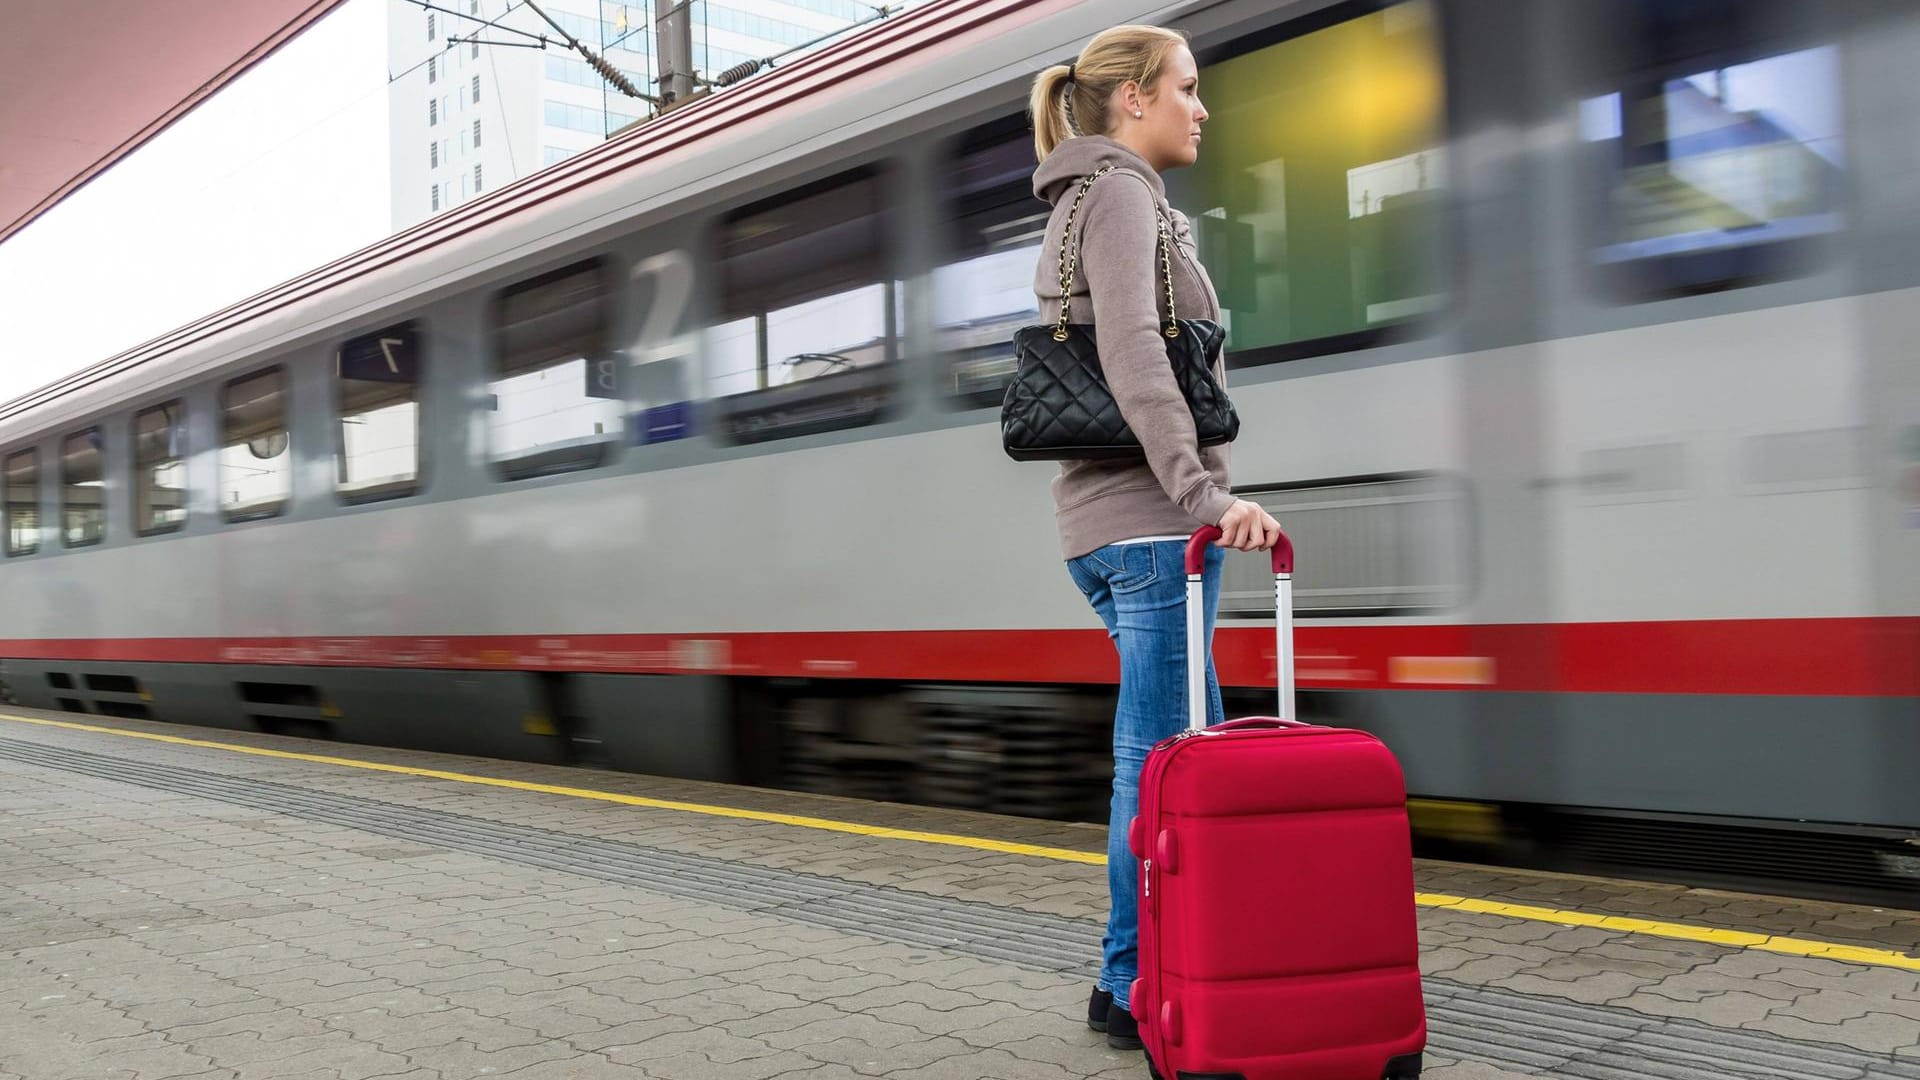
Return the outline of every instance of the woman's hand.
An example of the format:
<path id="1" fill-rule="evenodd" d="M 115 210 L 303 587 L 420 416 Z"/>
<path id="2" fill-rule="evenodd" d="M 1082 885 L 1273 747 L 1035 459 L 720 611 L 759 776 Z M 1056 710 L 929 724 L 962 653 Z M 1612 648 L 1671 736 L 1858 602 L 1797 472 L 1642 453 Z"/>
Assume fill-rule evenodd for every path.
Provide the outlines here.
<path id="1" fill-rule="evenodd" d="M 1234 502 L 1218 523 L 1223 534 L 1216 544 L 1244 551 L 1270 550 L 1278 541 L 1282 533 L 1278 522 L 1259 505 L 1248 500 L 1240 499 Z"/>

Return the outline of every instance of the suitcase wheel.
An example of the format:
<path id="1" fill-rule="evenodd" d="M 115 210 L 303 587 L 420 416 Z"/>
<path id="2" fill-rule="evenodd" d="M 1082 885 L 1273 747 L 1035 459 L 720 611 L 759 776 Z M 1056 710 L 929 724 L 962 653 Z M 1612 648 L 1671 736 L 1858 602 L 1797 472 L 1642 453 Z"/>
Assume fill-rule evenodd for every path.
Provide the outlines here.
<path id="1" fill-rule="evenodd" d="M 1417 1053 L 1392 1059 L 1388 1062 L 1383 1074 L 1383 1080 L 1419 1080 L 1423 1067 L 1423 1054 Z"/>

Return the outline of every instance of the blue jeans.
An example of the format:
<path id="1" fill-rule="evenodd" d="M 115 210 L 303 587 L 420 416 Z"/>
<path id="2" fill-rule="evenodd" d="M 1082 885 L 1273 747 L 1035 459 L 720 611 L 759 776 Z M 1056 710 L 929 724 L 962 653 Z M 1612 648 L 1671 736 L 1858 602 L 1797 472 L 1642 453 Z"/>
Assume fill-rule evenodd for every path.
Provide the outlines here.
<path id="1" fill-rule="evenodd" d="M 1121 673 L 1113 736 L 1114 764 L 1108 850 L 1110 909 L 1098 986 L 1112 994 L 1115 1006 L 1129 1009 L 1131 984 L 1138 972 L 1138 865 L 1128 846 L 1128 829 L 1139 808 L 1139 781 L 1145 758 L 1154 744 L 1182 730 L 1187 722 L 1184 540 L 1111 545 L 1067 562 L 1068 572 L 1101 619 L 1119 652 Z M 1212 662 L 1211 648 L 1225 548 L 1210 545 L 1205 559 L 1203 583 L 1209 723 L 1224 719 L 1220 693 Z"/>

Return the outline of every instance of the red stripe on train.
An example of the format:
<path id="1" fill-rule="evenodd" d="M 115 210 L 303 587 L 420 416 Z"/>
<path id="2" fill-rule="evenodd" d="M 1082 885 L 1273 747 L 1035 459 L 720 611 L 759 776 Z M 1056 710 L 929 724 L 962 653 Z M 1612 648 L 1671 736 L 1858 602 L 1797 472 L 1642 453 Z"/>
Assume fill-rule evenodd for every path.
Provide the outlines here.
<path id="1" fill-rule="evenodd" d="M 1297 633 L 1299 685 L 1313 688 L 1876 696 L 1920 696 L 1920 618 L 1836 618 L 1527 625 L 1303 627 Z M 0 640 L 0 658 L 48 660 L 719 674 L 903 680 L 1111 683 L 1118 678 L 1114 652 L 1102 632 L 1080 630 L 966 630 L 696 634 Z M 1216 637 L 1216 659 L 1223 684 L 1271 686 L 1274 676 L 1272 631 L 1254 627 L 1222 627 Z"/>

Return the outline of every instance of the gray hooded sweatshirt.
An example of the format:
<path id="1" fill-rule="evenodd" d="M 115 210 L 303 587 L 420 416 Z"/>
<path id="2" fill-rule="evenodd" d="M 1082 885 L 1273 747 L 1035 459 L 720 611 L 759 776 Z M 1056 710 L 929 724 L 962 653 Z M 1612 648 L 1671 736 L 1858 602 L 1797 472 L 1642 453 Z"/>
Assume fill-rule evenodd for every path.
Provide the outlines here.
<path id="1" fill-rule="evenodd" d="M 1117 168 L 1093 183 L 1074 222 L 1080 250 L 1070 312 L 1072 322 L 1096 325 L 1101 366 L 1121 412 L 1145 450 L 1146 461 L 1078 460 L 1064 461 L 1052 488 L 1062 553 L 1069 560 L 1120 540 L 1189 534 L 1203 524 L 1217 524 L 1234 500 L 1229 487 L 1227 446 L 1200 449 L 1191 413 L 1171 371 L 1164 338 L 1166 290 L 1161 272 L 1156 213 L 1168 216 L 1173 235 L 1172 280 L 1178 317 L 1218 320 L 1221 312 L 1210 280 L 1199 262 L 1188 219 L 1167 204 L 1163 179 L 1142 157 L 1106 136 L 1079 136 L 1060 143 L 1037 168 L 1033 182 L 1034 195 L 1054 205 L 1034 278 L 1043 323 L 1059 318 L 1059 249 L 1069 208 L 1081 181 L 1106 163 Z M 1215 375 L 1224 387 L 1224 364 L 1215 364 Z"/>

